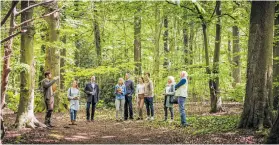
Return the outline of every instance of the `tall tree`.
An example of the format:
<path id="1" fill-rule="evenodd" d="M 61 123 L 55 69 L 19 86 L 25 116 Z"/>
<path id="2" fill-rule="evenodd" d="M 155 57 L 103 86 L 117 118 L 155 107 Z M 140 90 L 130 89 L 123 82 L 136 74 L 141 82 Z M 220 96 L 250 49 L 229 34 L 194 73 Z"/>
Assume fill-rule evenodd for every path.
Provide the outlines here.
<path id="1" fill-rule="evenodd" d="M 209 80 L 211 81 L 211 87 L 213 90 L 211 94 L 211 110 L 210 112 L 214 113 L 221 110 L 222 108 L 221 103 L 221 99 L 219 95 L 219 66 L 220 60 L 221 36 L 221 1 L 217 0 L 219 1 L 216 1 L 216 12 L 217 18 L 216 29 L 215 46 L 213 62 L 213 79 Z M 219 100 L 219 102 L 217 105 L 217 101 Z"/>
<path id="2" fill-rule="evenodd" d="M 45 125 L 39 122 L 34 115 L 34 101 L 35 71 L 34 50 L 33 43 L 35 31 L 35 29 L 32 23 L 33 22 L 30 22 L 23 25 L 23 27 L 27 29 L 27 33 L 21 35 L 21 43 L 20 47 L 21 51 L 20 56 L 20 60 L 21 64 L 24 68 L 20 73 L 20 101 L 19 105 L 15 125 L 20 129 L 25 127 L 29 127 L 34 128 L 37 126 L 45 126 Z M 23 22 L 27 20 L 32 19 L 33 13 L 33 8 L 31 8 L 21 14 L 21 22 Z M 22 1 L 21 4 L 21 9 L 23 9 L 27 8 L 30 4 L 34 3 L 34 1 Z"/>
<path id="3" fill-rule="evenodd" d="M 60 51 L 61 56 L 60 61 L 60 68 L 61 66 L 60 73 L 60 89 L 63 90 L 65 89 L 65 76 L 64 78 L 65 74 L 65 67 L 64 69 L 66 61 L 65 60 L 66 56 L 66 52 L 67 52 L 65 47 L 63 47 Z M 65 45 L 67 41 L 67 37 L 65 34 L 62 38 L 62 41 L 64 44 Z"/>
<path id="4" fill-rule="evenodd" d="M 241 65 L 240 54 L 239 37 L 239 29 L 237 25 L 236 25 L 232 27 L 233 31 L 233 68 L 232 72 L 233 80 L 233 87 L 237 86 L 235 85 L 241 82 Z"/>
<path id="5" fill-rule="evenodd" d="M 189 40 L 188 36 L 188 32 L 187 25 L 188 27 L 187 21 L 186 23 L 187 18 L 186 14 L 184 14 L 184 18 L 183 27 L 184 27 L 182 31 L 183 31 L 183 41 L 184 57 L 184 62 L 185 64 L 189 64 L 189 63 L 191 60 L 190 55 L 190 51 L 188 46 Z"/>
<path id="6" fill-rule="evenodd" d="M 48 37 L 47 39 L 49 43 L 48 44 L 46 48 L 45 63 L 45 71 L 49 71 L 51 72 L 53 76 L 60 76 L 60 50 L 57 44 L 59 40 L 59 12 L 56 12 L 45 18 L 48 24 Z M 58 4 L 56 0 L 53 1 L 53 2 L 46 5 L 46 9 L 47 13 L 49 13 L 57 9 L 58 9 Z M 59 95 L 60 87 L 60 81 L 57 81 L 56 85 L 57 87 L 55 105 L 59 112 L 60 97 Z"/>
<path id="7" fill-rule="evenodd" d="M 239 125 L 240 128 L 252 128 L 261 129 L 265 126 L 270 127 L 272 123 L 271 120 L 272 116 L 269 101 L 270 93 L 272 88 L 272 84 L 270 84 L 272 77 L 272 52 L 273 30 L 274 14 L 275 2 L 269 1 L 262 2 L 258 1 L 253 1 L 251 7 L 249 36 L 248 47 L 247 75 L 246 89 L 246 93 L 245 98 L 244 107 Z"/>
<path id="8" fill-rule="evenodd" d="M 279 13 L 278 15 L 279 9 L 279 5 L 276 5 L 276 15 L 274 25 L 275 25 L 274 38 L 273 55 L 273 83 L 275 83 L 275 85 L 273 89 L 273 97 L 274 95 L 273 107 L 276 111 L 279 106 L 278 107 L 279 97 Z"/>
<path id="9" fill-rule="evenodd" d="M 160 11 L 158 4 L 158 2 L 156 2 L 155 5 L 155 33 L 154 37 L 155 41 L 154 39 L 155 45 L 153 53 L 154 51 L 154 64 L 153 75 L 154 75 L 158 76 L 156 78 L 158 78 L 159 76 L 160 59 L 160 45 L 159 40 L 160 42 L 161 28 Z M 157 79 L 155 81 L 156 83 Z"/>
<path id="10" fill-rule="evenodd" d="M 13 37 L 7 41 L 5 42 L 4 47 L 4 57 L 2 73 L 1 79 L 1 104 L 0 109 L 4 108 L 6 92 L 8 84 L 8 80 L 10 71 L 11 71 L 10 66 L 10 60 L 12 52 Z M 16 8 L 15 6 L 17 5 L 18 1 L 12 1 L 11 4 L 12 6 L 10 10 L 10 21 L 9 36 L 13 34 L 15 25 L 15 16 Z M 1 21 L 1 25 L 2 27 L 2 23 Z M 2 110 L 0 113 L 2 114 Z"/>
<path id="11" fill-rule="evenodd" d="M 136 66 L 135 69 L 135 74 L 140 75 L 141 75 L 142 70 L 141 57 L 141 9 L 139 6 L 134 14 L 134 61 Z"/>
<path id="12" fill-rule="evenodd" d="M 97 10 L 95 4 L 94 6 L 94 2 L 92 2 L 93 8 L 93 19 L 94 35 L 95 43 L 97 58 L 98 66 L 100 66 L 102 62 L 101 44 L 100 31 L 98 20 L 97 14 Z"/>
<path id="13" fill-rule="evenodd" d="M 170 65 L 169 58 L 169 50 L 170 52 L 169 45 L 169 34 L 168 19 L 166 15 L 164 18 L 164 32 L 163 36 L 164 46 L 164 68 L 167 69 L 169 68 L 169 63 Z"/>

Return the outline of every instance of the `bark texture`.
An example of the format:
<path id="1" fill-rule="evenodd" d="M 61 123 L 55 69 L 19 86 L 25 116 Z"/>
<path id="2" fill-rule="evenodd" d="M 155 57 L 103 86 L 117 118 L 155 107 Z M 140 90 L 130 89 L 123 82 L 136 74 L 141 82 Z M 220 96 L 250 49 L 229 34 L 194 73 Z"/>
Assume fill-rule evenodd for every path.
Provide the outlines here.
<path id="1" fill-rule="evenodd" d="M 272 53 L 273 31 L 274 14 L 275 2 L 267 2 L 253 1 L 252 4 L 250 18 L 250 25 L 248 47 L 247 75 L 246 89 L 246 93 L 245 98 L 244 107 L 239 125 L 240 128 L 250 128 L 261 129 L 264 127 L 271 127 L 272 123 L 272 116 L 270 106 L 270 99 L 272 87 Z"/>

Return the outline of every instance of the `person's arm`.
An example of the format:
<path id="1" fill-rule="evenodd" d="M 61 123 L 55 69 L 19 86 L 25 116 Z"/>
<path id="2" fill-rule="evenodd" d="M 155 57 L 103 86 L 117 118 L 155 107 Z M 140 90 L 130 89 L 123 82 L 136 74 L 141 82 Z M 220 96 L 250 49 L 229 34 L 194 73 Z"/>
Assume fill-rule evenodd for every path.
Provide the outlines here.
<path id="1" fill-rule="evenodd" d="M 171 91 L 167 92 L 166 95 L 175 95 L 175 85 L 171 85 Z"/>
<path id="2" fill-rule="evenodd" d="M 134 83 L 135 82 L 131 81 L 131 95 L 130 93 L 131 97 L 134 93 L 135 92 Z"/>
<path id="3" fill-rule="evenodd" d="M 181 79 L 179 83 L 175 85 L 175 90 L 176 90 L 183 85 L 186 84 L 186 79 L 182 78 L 184 79 Z"/>
<path id="4" fill-rule="evenodd" d="M 68 99 L 73 100 L 74 98 L 75 97 L 71 96 L 71 88 L 69 88 L 68 91 Z"/>
<path id="5" fill-rule="evenodd" d="M 151 94 L 155 95 L 154 94 L 154 89 L 153 84 L 150 80 L 150 86 Z"/>
<path id="6" fill-rule="evenodd" d="M 122 94 L 125 95 L 126 95 L 126 86 L 124 86 Z"/>
<path id="7" fill-rule="evenodd" d="M 93 92 L 88 91 L 88 84 L 86 84 L 85 89 L 84 89 L 86 94 L 89 95 L 93 94 L 91 93 Z"/>
<path id="8" fill-rule="evenodd" d="M 137 84 L 136 89 L 135 95 L 138 96 L 139 90 L 139 84 L 138 86 Z"/>
<path id="9" fill-rule="evenodd" d="M 96 83 L 97 90 L 96 95 L 97 93 L 97 101 L 99 101 L 100 93 L 99 87 Z"/>
<path id="10" fill-rule="evenodd" d="M 42 83 L 42 84 L 45 89 L 50 87 L 58 80 L 56 79 L 53 80 L 49 82 L 48 82 L 44 80 Z"/>
<path id="11" fill-rule="evenodd" d="M 118 96 L 116 95 L 118 95 L 117 90 L 117 86 L 115 86 L 114 93 L 114 95 Z"/>

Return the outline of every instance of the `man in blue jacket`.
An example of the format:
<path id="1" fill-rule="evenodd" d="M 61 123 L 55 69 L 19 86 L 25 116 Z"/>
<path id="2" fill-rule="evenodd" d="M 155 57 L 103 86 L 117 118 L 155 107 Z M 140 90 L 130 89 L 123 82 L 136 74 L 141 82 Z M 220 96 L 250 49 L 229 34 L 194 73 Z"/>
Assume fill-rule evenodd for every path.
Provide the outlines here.
<path id="1" fill-rule="evenodd" d="M 181 123 L 182 127 L 186 127 L 187 125 L 186 121 L 185 104 L 186 99 L 188 96 L 188 82 L 187 77 L 188 75 L 186 71 L 182 71 L 180 74 L 181 80 L 175 85 L 175 89 L 176 89 L 175 95 L 178 96 L 178 102 L 180 115 L 181 119 Z"/>

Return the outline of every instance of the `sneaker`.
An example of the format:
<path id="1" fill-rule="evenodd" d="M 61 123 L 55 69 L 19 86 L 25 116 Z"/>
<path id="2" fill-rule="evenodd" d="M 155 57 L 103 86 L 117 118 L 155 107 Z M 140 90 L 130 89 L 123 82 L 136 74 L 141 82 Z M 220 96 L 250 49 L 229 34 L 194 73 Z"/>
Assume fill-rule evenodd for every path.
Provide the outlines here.
<path id="1" fill-rule="evenodd" d="M 172 118 L 171 120 L 169 120 L 170 123 L 174 121 Z"/>
<path id="2" fill-rule="evenodd" d="M 138 117 L 136 120 L 140 120 L 142 119 Z"/>
<path id="3" fill-rule="evenodd" d="M 153 121 L 154 119 L 154 117 L 151 117 L 150 120 Z"/>
<path id="4" fill-rule="evenodd" d="M 148 117 L 144 120 L 150 120 L 150 117 Z"/>

